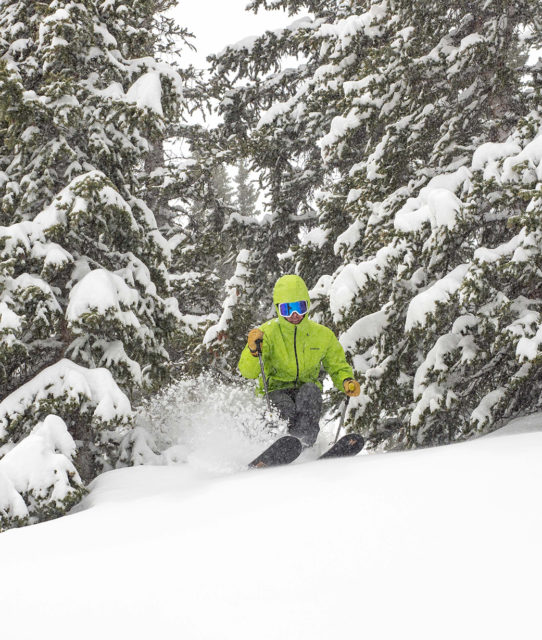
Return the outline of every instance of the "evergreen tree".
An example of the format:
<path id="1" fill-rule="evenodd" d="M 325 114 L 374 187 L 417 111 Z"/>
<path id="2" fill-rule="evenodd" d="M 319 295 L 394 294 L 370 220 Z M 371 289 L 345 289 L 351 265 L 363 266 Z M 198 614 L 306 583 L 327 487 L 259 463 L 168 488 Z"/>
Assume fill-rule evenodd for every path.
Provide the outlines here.
<path id="1" fill-rule="evenodd" d="M 168 373 L 166 342 L 177 326 L 179 313 L 171 292 L 169 272 L 170 247 L 157 228 L 156 219 L 149 206 L 151 182 L 161 173 L 155 159 L 150 177 L 144 166 L 164 138 L 166 120 L 176 117 L 181 107 L 182 79 L 172 67 L 150 56 L 164 24 L 154 11 L 167 8 L 172 2 L 135 2 L 129 9 L 120 2 L 68 2 L 60 0 L 45 4 L 20 0 L 1 4 L 0 11 L 0 238 L 0 456 L 28 435 L 37 423 L 52 411 L 62 418 L 78 442 L 77 468 L 85 482 L 118 460 L 122 430 L 131 424 L 129 405 L 113 403 L 91 385 L 86 371 L 98 370 L 103 381 L 108 369 L 125 392 L 133 395 L 162 381 Z M 18 403 L 14 399 L 22 388 L 26 391 Z M 80 370 L 66 364 L 70 362 L 83 366 Z"/>
<path id="2" fill-rule="evenodd" d="M 233 204 L 234 192 L 228 173 L 226 166 L 219 164 L 213 173 L 213 183 L 215 196 L 218 201 L 222 203 L 224 210 L 227 208 L 232 208 Z"/>
<path id="3" fill-rule="evenodd" d="M 521 92 L 529 110 L 504 141 L 480 145 L 473 154 L 469 173 L 462 185 L 462 200 L 454 229 L 465 240 L 459 245 L 464 262 L 454 269 L 455 279 L 446 296 L 442 295 L 444 278 L 434 283 L 428 291 L 441 290 L 433 299 L 425 315 L 415 314 L 416 298 L 410 302 L 407 316 L 424 349 L 424 358 L 416 372 L 414 380 L 414 406 L 409 418 L 413 441 L 422 444 L 465 438 L 494 428 L 512 417 L 540 410 L 542 381 L 540 347 L 541 325 L 540 272 L 542 244 L 540 181 L 542 158 L 540 151 L 540 132 L 542 128 L 539 78 L 530 87 L 524 86 Z M 440 238 L 433 254 L 457 247 L 444 235 L 444 243 Z"/>
<path id="4" fill-rule="evenodd" d="M 314 16 L 279 32 L 266 34 L 249 45 L 228 49 L 215 64 L 226 137 L 231 153 L 245 153 L 264 175 L 271 193 L 272 212 L 285 233 L 277 243 L 270 227 L 270 243 L 255 260 L 257 276 L 274 278 L 281 265 L 275 256 L 293 246 L 294 268 L 313 284 L 318 317 L 334 323 L 363 383 L 363 395 L 350 405 L 352 426 L 378 438 L 381 425 L 393 420 L 402 425 L 395 437 L 403 443 L 423 445 L 464 437 L 516 413 L 532 410 L 538 387 L 536 371 L 531 367 L 526 377 L 516 368 L 522 357 L 511 355 L 517 344 L 512 340 L 507 371 L 525 393 L 508 391 L 494 396 L 499 360 L 488 355 L 500 351 L 495 326 L 507 327 L 505 309 L 511 304 L 515 314 L 532 318 L 534 290 L 524 289 L 528 303 L 513 302 L 502 280 L 491 293 L 484 278 L 489 266 L 481 267 L 479 249 L 507 246 L 513 236 L 512 228 L 538 205 L 527 189 L 538 162 L 534 149 L 538 116 L 529 113 L 529 104 L 535 105 L 536 88 L 524 66 L 528 46 L 540 46 L 539 12 L 535 3 L 498 1 L 489 3 L 459 2 L 348 0 L 329 3 L 294 0 L 271 2 L 255 0 L 249 8 L 282 8 L 293 14 L 306 8 Z M 468 335 L 479 330 L 476 365 L 484 372 L 476 378 L 474 366 L 469 369 Z M 292 220 L 316 207 L 318 217 L 310 219 L 298 242 Z M 441 358 L 446 341 L 458 332 L 465 338 L 464 353 L 457 347 Z M 279 66 L 286 55 L 303 57 L 302 65 L 286 70 Z M 510 170 L 514 157 L 524 158 L 531 171 Z M 243 85 L 224 84 L 223 72 L 243 78 Z M 528 283 L 528 268 L 517 261 L 517 278 Z M 491 170 L 479 171 L 482 160 L 492 153 Z M 469 324 L 471 316 L 488 316 L 488 304 L 492 310 L 487 321 Z M 454 356 L 461 361 L 449 374 L 448 369 Z M 290 217 L 280 217 L 293 204 Z"/>
<path id="5" fill-rule="evenodd" d="M 355 410 L 355 427 L 372 433 L 391 418 L 405 427 L 395 435 L 403 444 L 426 445 L 465 437 L 515 414 L 532 410 L 538 382 L 534 369 L 527 374 L 533 392 L 522 397 L 508 385 L 501 386 L 502 374 L 521 379 L 523 389 L 527 379 L 518 373 L 522 357 L 513 357 L 514 342 L 504 356 L 500 332 L 509 324 L 504 309 L 515 297 L 501 306 L 499 297 L 510 298 L 503 280 L 489 293 L 483 269 L 476 267 L 483 246 L 492 250 L 511 239 L 510 220 L 525 211 L 525 179 L 509 172 L 505 181 L 492 161 L 492 172 L 479 173 L 479 166 L 488 153 L 498 158 L 515 155 L 528 140 L 522 120 L 529 110 L 525 95 L 534 95 L 524 81 L 526 42 L 522 35 L 525 25 L 536 23 L 536 11 L 530 3 L 495 2 L 482 7 L 472 3 L 419 3 L 411 6 L 390 2 L 394 18 L 385 24 L 389 31 L 388 47 L 373 51 L 376 61 L 357 82 L 345 86 L 345 118 L 351 118 L 347 134 L 335 135 L 332 128 L 324 146 L 325 157 L 340 153 L 360 126 L 368 137 L 364 152 L 349 173 L 353 189 L 348 196 L 355 219 L 339 248 L 344 260 L 328 289 L 331 309 L 359 372 L 365 374 L 364 390 Z M 351 114 L 363 104 L 363 122 Z M 498 319 L 488 311 L 491 306 L 501 308 Z M 532 291 L 525 290 L 525 297 L 532 301 Z"/>
<path id="6" fill-rule="evenodd" d="M 222 312 L 217 323 L 208 328 L 203 340 L 203 345 L 210 357 L 210 365 L 223 374 L 230 374 L 235 371 L 240 354 L 246 342 L 246 336 L 250 328 L 254 327 L 254 311 L 250 306 L 251 292 L 250 288 L 251 274 L 251 258 L 250 251 L 243 249 L 239 253 L 236 259 L 236 267 L 234 275 L 227 280 L 225 288 L 226 294 L 222 307 Z"/>
<path id="7" fill-rule="evenodd" d="M 212 137 L 198 125 L 191 129 L 190 150 L 193 157 L 186 167 L 183 183 L 185 201 L 184 210 L 178 221 L 173 260 L 177 273 L 173 279 L 173 286 L 179 303 L 184 330 L 179 332 L 174 349 L 175 367 L 178 372 L 191 375 L 198 374 L 210 365 L 210 356 L 201 343 L 206 332 L 219 318 L 225 284 L 235 269 L 235 240 L 224 230 L 234 210 L 232 185 L 225 165 L 217 160 L 217 154 L 209 153 L 207 157 L 204 151 L 213 146 Z"/>
<path id="8" fill-rule="evenodd" d="M 252 242 L 251 234 L 260 225 L 255 217 L 240 215 L 229 176 L 226 160 L 232 156 L 222 149 L 220 137 L 215 130 L 207 130 L 200 126 L 192 126 L 190 132 L 190 151 L 192 158 L 187 165 L 183 183 L 184 194 L 190 194 L 179 222 L 179 240 L 174 251 L 174 261 L 179 274 L 174 277 L 175 289 L 183 318 L 193 329 L 182 333 L 176 346 L 176 363 L 178 372 L 193 375 L 214 366 L 219 372 L 236 366 L 236 354 L 228 351 L 230 340 L 236 341 L 227 325 L 233 316 L 237 317 L 242 308 L 254 307 L 253 302 L 245 296 L 250 286 L 237 286 L 239 268 L 246 262 L 244 257 Z M 236 291 L 237 310 L 232 315 L 225 310 L 231 306 L 233 285 Z"/>
<path id="9" fill-rule="evenodd" d="M 231 164 L 247 158 L 259 175 L 261 189 L 267 194 L 266 215 L 257 227 L 247 220 L 237 221 L 245 227 L 246 247 L 252 251 L 252 295 L 262 310 L 262 320 L 272 309 L 271 299 L 272 287 L 278 277 L 294 268 L 290 247 L 297 245 L 301 227 L 312 225 L 316 219 L 312 198 L 315 187 L 321 183 L 322 167 L 316 132 L 325 118 L 317 109 L 297 107 L 305 91 L 304 84 L 314 67 L 310 37 L 316 22 L 308 18 L 287 29 L 266 33 L 249 44 L 229 47 L 218 57 L 211 57 L 213 95 L 220 101 L 219 108 L 223 121 L 218 130 L 218 145 Z M 307 57 L 291 67 L 285 67 L 284 60 L 287 55 Z M 328 8 L 318 9 L 318 18 L 333 11 L 333 3 L 328 3 Z M 248 7 L 255 11 L 265 3 L 255 2 Z"/>
<path id="10" fill-rule="evenodd" d="M 240 159 L 237 164 L 236 187 L 236 205 L 239 215 L 246 217 L 253 217 L 256 213 L 256 205 L 258 197 L 258 192 L 250 177 L 250 171 L 247 163 L 245 159 Z"/>

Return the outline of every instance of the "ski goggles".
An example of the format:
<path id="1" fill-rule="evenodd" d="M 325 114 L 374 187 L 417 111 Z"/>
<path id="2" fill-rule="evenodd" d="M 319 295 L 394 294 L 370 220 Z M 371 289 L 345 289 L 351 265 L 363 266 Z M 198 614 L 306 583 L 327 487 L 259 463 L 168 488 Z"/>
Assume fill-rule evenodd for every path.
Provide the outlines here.
<path id="1" fill-rule="evenodd" d="M 308 306 L 307 301 L 303 300 L 294 302 L 282 303 L 278 305 L 279 312 L 282 317 L 290 317 L 294 312 L 300 315 L 306 314 L 308 310 Z"/>

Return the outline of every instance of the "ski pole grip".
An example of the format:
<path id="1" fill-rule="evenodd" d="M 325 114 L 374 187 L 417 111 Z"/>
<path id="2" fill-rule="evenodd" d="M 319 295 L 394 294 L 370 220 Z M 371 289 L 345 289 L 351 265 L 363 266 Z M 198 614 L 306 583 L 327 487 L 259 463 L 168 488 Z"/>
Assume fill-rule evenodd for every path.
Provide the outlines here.
<path id="1" fill-rule="evenodd" d="M 261 355 L 262 353 L 262 349 L 263 339 L 258 339 L 255 341 L 257 352 L 257 353 Z"/>

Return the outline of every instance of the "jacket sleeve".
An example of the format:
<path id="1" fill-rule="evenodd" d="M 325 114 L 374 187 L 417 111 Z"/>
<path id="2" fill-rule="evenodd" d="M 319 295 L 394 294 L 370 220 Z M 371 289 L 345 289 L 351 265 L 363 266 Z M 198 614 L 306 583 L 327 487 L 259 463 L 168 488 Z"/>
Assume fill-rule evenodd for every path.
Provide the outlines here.
<path id="1" fill-rule="evenodd" d="M 322 363 L 326 371 L 331 377 L 336 388 L 343 390 L 343 381 L 348 378 L 353 378 L 353 370 L 347 362 L 344 350 L 336 337 L 329 329 L 330 337 L 327 349 L 323 358 Z"/>
<path id="2" fill-rule="evenodd" d="M 251 354 L 247 344 L 242 351 L 238 365 L 238 368 L 243 377 L 251 379 L 257 378 L 260 374 L 261 370 L 260 371 L 259 359 Z"/>

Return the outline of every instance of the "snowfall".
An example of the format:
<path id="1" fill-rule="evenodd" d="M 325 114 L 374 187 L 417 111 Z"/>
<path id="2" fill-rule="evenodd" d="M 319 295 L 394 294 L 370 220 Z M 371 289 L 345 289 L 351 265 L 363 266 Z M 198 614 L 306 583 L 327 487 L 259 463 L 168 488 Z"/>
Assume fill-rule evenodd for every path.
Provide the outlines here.
<path id="1" fill-rule="evenodd" d="M 201 382 L 173 390 L 143 416 L 163 451 L 156 464 L 114 470 L 97 477 L 82 503 L 62 519 L 0 533 L 0 632 L 2 640 L 143 639 L 230 640 L 410 639 L 540 639 L 542 632 L 541 606 L 542 588 L 542 413 L 513 421 L 495 433 L 467 443 L 410 452 L 361 454 L 351 459 L 316 461 L 316 457 L 334 437 L 336 422 L 323 420 L 319 442 L 290 466 L 264 470 L 246 470 L 246 463 L 277 435 L 256 426 L 260 408 L 249 389 L 241 386 L 225 391 Z"/>

